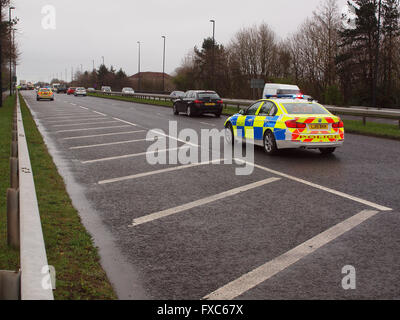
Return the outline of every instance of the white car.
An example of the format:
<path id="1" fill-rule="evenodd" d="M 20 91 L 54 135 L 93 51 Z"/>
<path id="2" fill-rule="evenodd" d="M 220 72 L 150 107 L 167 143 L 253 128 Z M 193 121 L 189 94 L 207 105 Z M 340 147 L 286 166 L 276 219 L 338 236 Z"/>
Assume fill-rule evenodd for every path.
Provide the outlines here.
<path id="1" fill-rule="evenodd" d="M 77 87 L 74 93 L 74 96 L 86 96 L 87 94 L 86 89 L 82 87 L 78 87 L 78 89 Z"/>
<path id="2" fill-rule="evenodd" d="M 122 89 L 122 94 L 125 95 L 131 95 L 135 93 L 135 92 L 132 88 L 128 87 L 126 87 Z"/>
<path id="3" fill-rule="evenodd" d="M 96 91 L 94 88 L 89 88 L 88 87 L 87 92 L 91 92 L 92 93 Z"/>
<path id="4" fill-rule="evenodd" d="M 171 98 L 179 98 L 184 96 L 185 94 L 184 92 L 180 91 L 173 91 L 170 95 Z"/>
<path id="5" fill-rule="evenodd" d="M 101 89 L 102 92 L 112 92 L 111 87 L 107 86 L 102 86 Z"/>
<path id="6" fill-rule="evenodd" d="M 291 98 L 294 96 L 298 96 L 302 95 L 301 91 L 299 87 L 295 85 L 280 84 L 272 83 L 267 83 L 264 88 L 263 95 L 262 99 L 281 98 Z"/>

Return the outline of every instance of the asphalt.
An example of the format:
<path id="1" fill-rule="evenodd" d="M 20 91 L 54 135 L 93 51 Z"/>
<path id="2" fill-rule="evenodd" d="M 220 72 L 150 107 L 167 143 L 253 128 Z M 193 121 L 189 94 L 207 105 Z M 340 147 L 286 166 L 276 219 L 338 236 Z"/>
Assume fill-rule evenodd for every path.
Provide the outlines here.
<path id="1" fill-rule="evenodd" d="M 100 251 L 104 268 L 121 299 L 200 299 L 334 226 L 365 210 L 378 210 L 377 214 L 265 281 L 239 295 L 237 299 L 400 299 L 399 247 L 400 171 L 398 166 L 400 155 L 400 142 L 376 138 L 347 134 L 344 146 L 331 156 L 322 156 L 316 151 L 288 150 L 274 157 L 267 157 L 260 148 L 255 148 L 255 170 L 250 176 L 235 175 L 238 164 L 207 164 L 173 171 L 174 164 L 150 165 L 143 154 L 154 142 L 145 140 L 149 130 L 158 129 L 168 134 L 170 121 L 177 121 L 179 130 L 189 128 L 199 133 L 203 129 L 222 129 L 226 118 L 174 116 L 171 109 L 147 105 L 89 97 L 57 95 L 54 102 L 36 101 L 33 92 L 23 92 L 60 172 L 63 176 L 72 199 Z M 181 206 L 269 178 L 277 178 L 276 181 L 210 202 L 193 206 L 174 214 L 132 227 L 133 220 L 142 217 Z M 353 265 L 357 272 L 357 288 L 351 291 L 342 289 L 342 268 L 347 265 Z M 147 173 L 147 176 L 102 184 L 106 180 Z M 92 163 L 83 162 L 109 157 L 114 159 Z M 123 141 L 128 143 L 100 146 L 93 146 Z M 376 209 L 375 204 L 387 207 L 391 210 Z M 132 154 L 137 156 L 126 158 L 112 158 Z M 169 172 L 155 173 L 155 171 L 170 168 Z M 70 149 L 83 146 L 92 146 L 87 148 Z M 169 141 L 167 147 L 174 147 Z"/>

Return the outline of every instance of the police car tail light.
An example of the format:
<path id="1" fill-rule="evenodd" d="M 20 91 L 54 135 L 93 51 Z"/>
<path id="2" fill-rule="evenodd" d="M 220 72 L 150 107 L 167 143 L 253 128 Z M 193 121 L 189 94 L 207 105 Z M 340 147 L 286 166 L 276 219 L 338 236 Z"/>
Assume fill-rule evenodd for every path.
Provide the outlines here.
<path id="1" fill-rule="evenodd" d="M 337 129 L 338 128 L 344 128 L 344 124 L 343 121 L 339 121 L 341 122 L 334 123 L 333 122 L 332 127 Z"/>
<path id="2" fill-rule="evenodd" d="M 203 102 L 199 100 L 195 100 L 194 103 L 197 104 L 202 104 Z"/>
<path id="3" fill-rule="evenodd" d="M 220 100 L 216 102 L 219 104 L 223 104 L 223 100 Z"/>
<path id="4" fill-rule="evenodd" d="M 285 123 L 288 128 L 299 128 L 303 129 L 306 128 L 306 124 L 304 123 L 297 122 L 296 120 L 288 120 L 290 121 L 286 121 Z"/>

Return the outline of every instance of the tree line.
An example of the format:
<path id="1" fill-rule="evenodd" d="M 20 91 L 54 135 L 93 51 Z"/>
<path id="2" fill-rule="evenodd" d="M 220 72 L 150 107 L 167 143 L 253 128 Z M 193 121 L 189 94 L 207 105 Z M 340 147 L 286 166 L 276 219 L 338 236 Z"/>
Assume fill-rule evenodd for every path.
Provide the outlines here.
<path id="1" fill-rule="evenodd" d="M 15 18 L 9 21 L 8 14 L 8 9 L 11 5 L 10 0 L 0 0 L 0 84 L 1 92 L 9 88 L 10 80 L 10 71 L 11 73 L 9 61 L 11 57 L 11 69 L 14 69 L 18 56 L 18 51 L 15 43 L 12 39 L 13 30 L 18 21 L 19 20 Z"/>
<path id="2" fill-rule="evenodd" d="M 227 45 L 215 43 L 210 37 L 204 40 L 201 48 L 194 47 L 185 57 L 175 73 L 174 81 L 178 90 L 201 89 L 215 89 L 221 96 L 236 98 L 254 98 L 254 92 L 250 86 L 251 79 L 262 79 L 266 82 L 273 82 L 299 85 L 304 92 L 326 104 L 400 107 L 400 53 L 399 0 L 357 0 L 348 2 L 349 11 L 354 14 L 344 15 L 339 11 L 337 0 L 323 0 L 310 17 L 306 19 L 294 34 L 282 39 L 265 23 L 239 30 Z"/>

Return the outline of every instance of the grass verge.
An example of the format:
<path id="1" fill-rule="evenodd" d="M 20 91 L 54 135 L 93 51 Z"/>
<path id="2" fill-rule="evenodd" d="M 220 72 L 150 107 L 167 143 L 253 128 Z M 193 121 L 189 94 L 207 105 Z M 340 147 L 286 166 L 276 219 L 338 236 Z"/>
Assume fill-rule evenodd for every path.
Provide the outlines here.
<path id="1" fill-rule="evenodd" d="M 101 266 L 97 248 L 94 247 L 92 239 L 82 224 L 78 213 L 74 207 L 66 191 L 64 182 L 50 156 L 39 131 L 21 95 L 20 97 L 21 107 L 35 183 L 48 260 L 50 265 L 54 266 L 56 270 L 57 287 L 54 293 L 56 300 L 102 300 L 117 299 L 113 289 L 104 271 Z"/>
<path id="2" fill-rule="evenodd" d="M 15 102 L 15 95 L 6 98 L 0 111 L 0 200 L 0 270 L 6 270 L 15 271 L 19 269 L 19 251 L 9 248 L 7 244 L 7 207 L 6 194 L 7 190 L 10 186 L 10 167 L 9 162 L 12 137 L 12 125 Z"/>
<path id="3" fill-rule="evenodd" d="M 367 122 L 365 126 L 363 125 L 362 121 L 352 120 L 348 120 L 344 119 L 345 129 L 347 133 L 353 133 L 370 136 L 400 140 L 400 130 L 399 126 L 390 124 L 385 124 L 374 122 Z"/>

